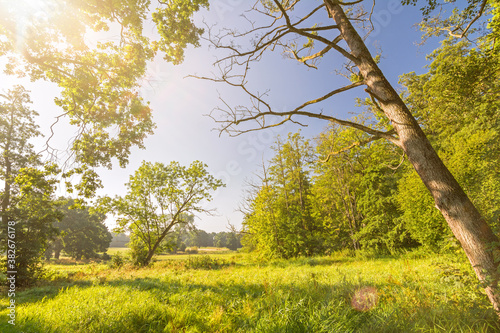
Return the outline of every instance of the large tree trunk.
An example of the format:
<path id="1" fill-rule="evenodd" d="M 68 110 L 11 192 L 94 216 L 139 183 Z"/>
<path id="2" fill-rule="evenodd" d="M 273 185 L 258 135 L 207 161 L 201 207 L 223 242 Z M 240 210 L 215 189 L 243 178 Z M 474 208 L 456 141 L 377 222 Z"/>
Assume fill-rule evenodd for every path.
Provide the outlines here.
<path id="1" fill-rule="evenodd" d="M 362 39 L 353 27 L 339 4 L 337 0 L 325 0 L 328 11 L 339 27 L 342 36 L 349 48 L 351 55 L 356 58 L 355 63 L 363 77 L 368 88 L 367 91 L 378 100 L 386 116 L 390 119 L 399 138 L 399 144 L 406 154 L 410 162 L 434 198 L 436 207 L 440 210 L 455 236 L 459 241 L 466 254 L 480 281 L 486 284 L 486 292 L 495 310 L 500 314 L 500 295 L 498 287 L 498 265 L 494 259 L 494 252 L 499 251 L 497 238 L 489 226 L 439 157 L 405 104 L 377 66 Z"/>

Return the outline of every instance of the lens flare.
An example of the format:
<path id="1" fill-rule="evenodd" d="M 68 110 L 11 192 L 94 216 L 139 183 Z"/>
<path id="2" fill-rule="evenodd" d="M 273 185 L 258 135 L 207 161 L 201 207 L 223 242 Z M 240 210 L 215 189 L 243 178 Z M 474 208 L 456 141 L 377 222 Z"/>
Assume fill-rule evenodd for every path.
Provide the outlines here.
<path id="1" fill-rule="evenodd" d="M 351 305 L 355 310 L 360 311 L 368 311 L 375 307 L 378 301 L 378 293 L 376 287 L 363 287 L 357 290 L 356 290 L 351 300 Z"/>

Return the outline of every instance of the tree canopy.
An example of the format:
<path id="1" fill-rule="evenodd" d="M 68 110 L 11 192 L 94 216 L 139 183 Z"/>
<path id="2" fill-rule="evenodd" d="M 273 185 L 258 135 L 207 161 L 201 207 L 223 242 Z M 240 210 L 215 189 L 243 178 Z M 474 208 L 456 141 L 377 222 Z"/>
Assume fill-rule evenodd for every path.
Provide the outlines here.
<path id="1" fill-rule="evenodd" d="M 176 162 L 171 162 L 170 164 L 143 162 L 140 168 L 130 177 L 130 181 L 126 184 L 127 193 L 124 197 L 106 198 L 102 203 L 118 216 L 117 222 L 119 231 L 129 231 L 131 235 L 131 243 L 137 263 L 141 265 L 148 265 L 154 254 L 161 250 L 162 241 L 173 231 L 174 226 L 181 224 L 187 224 L 190 220 L 186 218 L 189 214 L 200 213 L 211 213 L 208 209 L 204 208 L 204 203 L 211 200 L 211 192 L 224 185 L 221 181 L 209 174 L 203 162 L 195 161 L 189 167 L 185 167 Z"/>
<path id="2" fill-rule="evenodd" d="M 0 194 L 2 202 L 1 209 L 2 226 L 1 233 L 1 247 L 5 252 L 9 249 L 12 253 L 9 257 L 6 268 L 11 271 L 17 271 L 16 280 L 19 286 L 32 284 L 41 274 L 41 260 L 49 238 L 55 233 L 51 225 L 62 217 L 57 208 L 57 202 L 54 195 L 57 182 L 55 175 L 59 172 L 58 167 L 50 163 L 42 163 L 40 156 L 35 153 L 31 140 L 40 134 L 34 120 L 36 113 L 29 106 L 30 100 L 27 91 L 19 85 L 1 96 L 0 111 L 0 147 L 1 151 L 0 168 L 0 178 L 4 186 Z M 9 239 L 15 243 L 14 251 L 9 245 Z M 8 236 L 9 230 L 14 237 Z"/>
<path id="3" fill-rule="evenodd" d="M 345 2 L 334 0 L 325 0 L 320 5 L 302 1 L 274 1 L 260 1 L 252 8 L 255 13 L 264 15 L 267 21 L 263 23 L 252 21 L 247 31 L 223 30 L 218 34 L 212 34 L 211 42 L 217 48 L 228 51 L 218 62 L 220 73 L 217 77 L 200 77 L 240 89 L 249 97 L 249 103 L 232 106 L 228 103 L 214 109 L 212 116 L 221 125 L 220 130 L 233 135 L 274 127 L 289 122 L 303 125 L 304 117 L 319 119 L 365 132 L 369 137 L 362 141 L 355 141 L 348 147 L 353 147 L 383 139 L 387 140 L 402 150 L 433 199 L 435 206 L 440 212 L 467 255 L 480 281 L 485 283 L 488 296 L 496 311 L 500 314 L 500 293 L 498 285 L 500 278 L 497 256 L 500 242 L 490 226 L 439 155 L 408 106 L 387 79 L 378 64 L 380 59 L 372 54 L 365 43 L 366 28 L 373 27 L 371 19 L 375 4 L 369 9 L 357 9 L 352 7 L 364 1 Z M 279 110 L 268 99 L 269 92 L 260 93 L 249 88 L 249 74 L 253 64 L 261 60 L 265 53 L 280 49 L 291 58 L 311 68 L 318 68 L 315 64 L 329 53 L 333 53 L 344 58 L 344 64 L 336 72 L 346 77 L 345 84 L 334 88 L 311 99 L 306 99 L 295 107 Z M 424 21 L 422 27 L 429 30 L 428 35 L 439 35 L 443 31 L 448 31 L 451 38 L 465 38 L 474 35 L 475 29 L 470 28 L 485 12 L 488 1 L 469 0 L 466 9 L 457 9 L 446 19 L 429 20 L 432 11 L 450 2 L 430 0 L 423 4 Z M 326 111 L 318 106 L 340 94 L 363 87 L 378 115 L 376 125 L 341 119 L 330 108 Z M 416 4 L 416 1 L 403 1 L 404 4 Z M 332 19 L 325 24 L 324 14 Z M 484 36 L 489 32 L 478 34 Z"/>
<path id="4" fill-rule="evenodd" d="M 59 234 L 49 251 L 56 250 L 56 258 L 62 249 L 65 253 L 78 260 L 84 257 L 88 259 L 96 257 L 98 252 L 105 252 L 108 248 L 112 238 L 111 234 L 104 223 L 106 219 L 105 215 L 89 208 L 81 208 L 75 207 L 75 203 L 73 199 L 66 199 L 61 210 L 64 215 L 61 221 L 54 224 Z"/>

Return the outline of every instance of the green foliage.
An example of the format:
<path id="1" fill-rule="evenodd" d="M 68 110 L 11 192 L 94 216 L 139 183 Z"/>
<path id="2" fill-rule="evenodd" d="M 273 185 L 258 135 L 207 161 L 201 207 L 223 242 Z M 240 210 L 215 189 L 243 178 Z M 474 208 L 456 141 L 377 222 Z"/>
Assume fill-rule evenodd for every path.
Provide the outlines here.
<path id="1" fill-rule="evenodd" d="M 190 233 L 189 235 L 189 239 L 187 241 L 188 245 L 192 246 L 203 247 L 209 247 L 214 246 L 214 238 L 213 234 L 208 233 L 205 231 L 194 228 Z"/>
<path id="2" fill-rule="evenodd" d="M 254 197 L 249 199 L 250 208 L 245 217 L 244 223 L 245 231 L 242 242 L 245 246 L 253 248 L 265 256 L 285 258 L 295 257 L 299 255 L 311 255 L 322 252 L 324 248 L 321 224 L 317 224 L 312 215 L 311 188 L 308 164 L 312 153 L 311 147 L 308 141 L 297 134 L 289 134 L 287 142 L 282 142 L 279 137 L 274 148 L 275 156 L 271 160 L 268 169 L 264 168 L 262 183 L 258 185 L 258 190 Z"/>
<path id="3" fill-rule="evenodd" d="M 111 260 L 109 264 L 111 268 L 118 268 L 122 267 L 125 263 L 125 259 L 123 255 L 119 252 L 111 256 Z"/>
<path id="4" fill-rule="evenodd" d="M 56 283 L 19 292 L 16 299 L 16 328 L 6 323 L 8 310 L 4 306 L 0 313 L 0 330 L 7 333 L 20 331 L 36 333 L 40 332 L 157 332 L 174 331 L 199 332 L 363 332 L 497 332 L 500 328 L 496 316 L 474 281 L 474 274 L 467 262 L 444 256 L 435 256 L 424 259 L 371 259 L 347 258 L 336 254 L 331 257 L 302 258 L 265 263 L 251 264 L 252 257 L 245 256 L 202 259 L 198 261 L 225 262 L 236 259 L 236 265 L 223 265 L 215 269 L 203 264 L 199 267 L 185 268 L 186 260 L 172 260 L 156 262 L 154 266 L 141 269 L 108 269 L 104 265 L 90 269 L 90 265 L 70 267 L 74 282 Z M 375 290 L 377 298 L 376 306 L 366 311 L 355 310 L 352 301 L 356 294 L 368 287 Z M 0 299 L 2 305 L 8 305 L 4 294 Z"/>
<path id="5" fill-rule="evenodd" d="M 213 258 L 207 254 L 202 256 L 194 256 L 189 258 L 185 263 L 185 267 L 188 269 L 210 269 L 208 270 L 219 269 L 229 266 L 229 262 L 223 259 L 217 258 Z"/>
<path id="6" fill-rule="evenodd" d="M 20 170 L 15 179 L 13 187 L 19 189 L 17 196 L 12 196 L 8 212 L 9 220 L 15 222 L 15 248 L 16 280 L 17 286 L 26 286 L 31 284 L 41 277 L 43 273 L 42 266 L 42 260 L 49 240 L 56 232 L 52 226 L 52 223 L 62 218 L 62 215 L 58 209 L 58 204 L 54 197 L 57 181 L 55 178 L 58 170 L 54 167 L 47 166 L 44 171 L 34 168 L 24 168 Z"/>
<path id="7" fill-rule="evenodd" d="M 127 164 L 132 146 L 144 148 L 143 142 L 146 136 L 153 133 L 154 126 L 151 107 L 140 95 L 139 91 L 148 63 L 159 53 L 164 53 L 165 60 L 178 64 L 183 60 L 185 48 L 189 45 L 199 45 L 198 41 L 203 30 L 194 26 L 192 16 L 203 7 L 208 8 L 208 0 L 152 2 L 148 0 L 78 1 L 55 0 L 37 1 L 23 0 L 13 7 L 10 1 L 0 0 L 0 57 L 6 65 L 4 70 L 8 74 L 28 78 L 33 81 L 44 80 L 56 84 L 60 89 L 60 95 L 54 99 L 61 112 L 57 119 L 66 117 L 70 124 L 78 127 L 77 133 L 71 140 L 72 157 L 75 161 L 75 167 L 64 174 L 69 180 L 74 173 L 80 176 L 81 182 L 74 187 L 68 180 L 66 185 L 69 192 L 76 190 L 81 197 L 88 198 L 94 196 L 97 189 L 103 186 L 93 168 L 100 167 L 111 168 L 114 157 L 123 168 Z M 148 19 L 153 21 L 159 33 L 158 40 L 152 40 L 143 29 Z"/>
<path id="8" fill-rule="evenodd" d="M 260 187 L 251 199 L 250 211 L 245 217 L 245 231 L 250 232 L 242 239 L 246 248 L 277 256 L 293 256 L 307 253 L 307 243 L 301 236 L 300 228 L 295 230 L 304 213 L 321 232 L 322 239 L 316 238 L 316 244 L 321 244 L 320 252 L 349 248 L 377 253 L 394 253 L 421 245 L 429 251 L 442 252 L 457 251 L 458 245 L 440 212 L 435 207 L 433 199 L 413 169 L 394 146 L 353 129 L 332 125 L 317 137 L 316 156 L 312 157 L 306 173 L 312 170 L 312 176 L 307 175 L 308 207 L 305 211 L 293 196 L 300 192 L 294 186 L 301 183 L 290 173 L 284 172 L 286 164 L 285 153 L 279 152 L 264 173 Z M 491 3 L 492 9 L 489 24 L 490 30 L 480 32 L 476 45 L 451 37 L 443 41 L 442 46 L 429 55 L 428 73 L 422 75 L 408 74 L 402 76 L 401 83 L 407 88 L 404 97 L 407 104 L 444 162 L 493 229 L 499 230 L 500 164 L 500 103 L 498 98 L 500 61 L 495 42 L 498 1 Z M 390 122 L 382 116 L 380 107 L 374 99 L 357 102 L 371 112 L 351 120 L 379 130 L 392 130 Z M 448 21 L 462 27 L 478 13 L 480 1 L 470 1 L 464 11 L 454 13 Z M 443 4 L 436 0 L 423 10 L 428 17 L 427 27 L 442 28 L 443 22 L 431 21 L 430 12 Z M 295 249 L 288 253 L 281 249 L 295 243 Z"/>
<path id="9" fill-rule="evenodd" d="M 130 181 L 126 184 L 128 193 L 123 197 L 107 198 L 101 199 L 101 206 L 106 210 L 112 211 L 118 216 L 117 221 L 118 226 L 117 231 L 127 231 L 131 233 L 131 240 L 130 245 L 135 263 L 139 265 L 147 265 L 153 256 L 171 247 L 170 242 L 163 242 L 166 237 L 174 232 L 174 226 L 181 224 L 187 225 L 193 221 L 188 217 L 194 213 L 209 212 L 201 207 L 201 202 L 211 200 L 211 192 L 224 185 L 220 180 L 216 179 L 206 171 L 206 165 L 196 160 L 187 168 L 174 161 L 169 164 L 143 162 L 140 168 L 130 177 Z"/>
<path id="10" fill-rule="evenodd" d="M 0 1 L 3 15 L 0 17 L 1 49 L 0 55 L 9 59 L 7 70 L 9 74 L 29 77 L 33 80 L 44 80 L 56 83 L 61 89 L 61 95 L 55 99 L 56 103 L 70 119 L 70 123 L 80 127 L 79 134 L 73 143 L 76 161 L 92 166 L 110 166 L 112 157 L 117 157 L 121 165 L 126 164 L 131 146 L 141 144 L 146 135 L 152 133 L 153 126 L 150 108 L 138 94 L 138 81 L 145 73 L 147 61 L 153 59 L 154 53 L 147 38 L 142 35 L 143 22 L 148 11 L 149 1 L 126 1 L 114 3 L 71 2 L 52 0 L 37 4 L 12 6 L 6 1 Z M 93 46 L 85 34 L 90 31 L 97 33 L 107 31 L 116 23 L 122 29 L 119 42 L 96 42 Z"/>
<path id="11" fill-rule="evenodd" d="M 496 42 L 500 36 L 500 1 L 496 0 L 489 1 L 492 8 L 491 16 L 488 22 L 488 27 L 491 32 L 486 37 L 486 42 L 490 44 L 493 51 L 498 53 L 499 47 L 499 43 Z"/>
<path id="12" fill-rule="evenodd" d="M 434 251 L 439 251 L 443 246 L 443 242 L 447 241 L 451 235 L 451 233 L 444 219 L 437 208 L 435 208 L 433 198 L 422 183 L 415 171 L 408 168 L 408 173 L 400 180 L 399 185 L 397 199 L 403 214 L 401 218 L 406 230 L 421 244 Z"/>
<path id="13" fill-rule="evenodd" d="M 71 199 L 66 199 L 62 210 L 64 214 L 64 218 L 59 222 L 55 223 L 54 226 L 59 231 L 61 240 L 63 244 L 63 250 L 72 257 L 79 260 L 83 257 L 88 258 L 95 258 L 98 252 L 103 252 L 107 250 L 112 239 L 112 235 L 104 224 L 106 217 L 104 214 L 92 211 L 88 208 L 80 208 L 74 207 L 75 202 Z"/>
<path id="14" fill-rule="evenodd" d="M 189 247 L 185 249 L 185 252 L 188 254 L 198 254 L 198 247 L 196 246 L 192 246 L 194 247 Z"/>
<path id="15" fill-rule="evenodd" d="M 33 283 L 42 273 L 42 258 L 46 248 L 48 239 L 54 234 L 52 223 L 58 220 L 63 216 L 57 210 L 57 203 L 54 197 L 57 182 L 55 178 L 59 171 L 55 165 L 48 163 L 44 165 L 40 160 L 40 156 L 36 154 L 30 140 L 40 134 L 34 120 L 37 113 L 30 109 L 27 105 L 30 101 L 28 92 L 20 85 L 0 96 L 5 100 L 0 105 L 0 179 L 3 183 L 3 188 L 1 192 L 1 211 L 2 225 L 0 243 L 2 251 L 10 250 L 10 259 L 15 261 L 15 268 L 11 260 L 8 269 L 17 271 L 16 282 L 18 286 L 28 285 Z M 8 244 L 8 239 L 15 243 L 15 248 Z M 12 234 L 8 238 L 8 227 Z"/>
<path id="16" fill-rule="evenodd" d="M 208 0 L 176 0 L 166 2 L 164 7 L 156 8 L 152 15 L 152 18 L 162 39 L 154 44 L 155 49 L 165 52 L 164 59 L 178 65 L 184 58 L 184 50 L 188 44 L 195 46 L 199 46 L 199 39 L 204 30 L 195 26 L 191 18 L 193 14 L 203 8 L 208 8 L 209 4 Z"/>
<path id="17" fill-rule="evenodd" d="M 422 75 L 408 74 L 402 77 L 402 82 L 408 90 L 407 102 L 413 112 L 423 125 L 424 130 L 442 158 L 476 206 L 494 229 L 498 227 L 500 212 L 500 172 L 497 166 L 500 162 L 500 106 L 498 98 L 499 84 L 496 73 L 500 70 L 500 58 L 497 52 L 492 52 L 487 43 L 474 48 L 466 42 L 453 43 L 445 42 L 442 47 L 433 52 L 430 57 L 432 63 L 428 66 L 429 72 Z M 438 214 L 430 197 L 418 182 L 415 175 L 410 170 L 400 184 L 400 203 L 404 208 L 406 222 L 416 238 L 426 244 L 439 247 L 439 242 L 448 239 L 450 233 L 445 225 L 442 217 Z"/>
<path id="18" fill-rule="evenodd" d="M 415 242 L 415 237 L 411 236 L 402 221 L 400 217 L 404 209 L 397 203 L 397 181 L 400 179 L 402 170 L 394 170 L 386 164 L 384 164 L 387 155 L 378 160 L 371 160 L 371 165 L 364 170 L 362 179 L 359 184 L 361 191 L 360 197 L 358 203 L 359 209 L 363 217 L 362 223 L 362 227 L 356 235 L 363 249 L 373 251 L 377 253 L 396 253 L 403 249 L 409 249 L 419 244 Z M 377 147 L 371 147 L 366 150 L 375 150 Z"/>
<path id="19" fill-rule="evenodd" d="M 471 20 L 479 14 L 483 0 L 467 0 L 467 5 L 463 6 L 459 11 L 457 7 L 452 8 L 450 16 L 443 19 L 440 15 L 433 15 L 438 8 L 441 9 L 446 6 L 450 7 L 457 1 L 439 0 L 403 0 L 400 2 L 404 5 L 411 5 L 416 6 L 418 3 L 422 5 L 421 9 L 423 16 L 424 22 L 429 23 L 427 26 L 430 31 L 431 26 L 433 28 L 442 28 L 439 34 L 444 34 L 449 32 L 460 33 L 466 28 L 461 26 L 464 25 L 464 21 L 467 22 Z M 459 27 L 455 27 L 454 23 L 456 24 L 460 22 L 463 23 Z M 439 29 L 434 29 L 436 35 Z"/>
<path id="20" fill-rule="evenodd" d="M 214 235 L 213 240 L 214 246 L 219 247 L 226 247 L 229 249 L 234 251 L 242 247 L 241 242 L 241 235 L 238 234 L 234 232 L 219 232 Z"/>
<path id="21" fill-rule="evenodd" d="M 352 129 L 332 125 L 317 138 L 316 156 L 312 147 L 297 134 L 289 135 L 288 142 L 282 143 L 278 138 L 276 153 L 269 167 L 264 172 L 259 190 L 250 201 L 250 210 L 245 217 L 243 244 L 247 249 L 260 252 L 263 256 L 288 257 L 325 253 L 345 248 L 362 249 L 383 253 L 395 253 L 403 248 L 410 248 L 417 245 L 400 219 L 401 211 L 396 198 L 397 184 L 403 171 L 396 167 L 402 162 L 398 151 L 388 143 L 381 141 L 362 143 L 368 136 L 359 133 Z M 357 121 L 370 121 L 361 117 Z M 351 145 L 351 149 L 343 149 Z"/>
<path id="22" fill-rule="evenodd" d="M 130 248 L 130 256 L 133 264 L 137 266 L 146 266 L 151 262 L 151 258 L 147 259 L 151 248 L 145 241 L 135 233 L 131 233 L 130 242 L 128 245 Z M 159 252 L 163 250 L 161 247 L 157 247 Z"/>
<path id="23" fill-rule="evenodd" d="M 405 231 L 400 224 L 397 219 L 401 213 L 395 199 L 395 185 L 400 176 L 400 172 L 397 167 L 400 159 L 399 152 L 387 142 L 379 141 L 363 143 L 370 136 L 358 132 L 353 129 L 332 125 L 319 135 L 317 148 L 319 160 L 314 164 L 315 172 L 314 184 L 313 188 L 315 195 L 317 214 L 326 224 L 332 235 L 332 249 L 337 249 L 349 246 L 356 250 L 363 248 L 377 251 L 394 253 L 398 249 L 412 245 L 412 240 L 405 235 Z M 368 123 L 373 120 L 367 116 L 360 116 L 354 120 L 361 123 Z M 370 110 L 375 113 L 375 106 Z"/>

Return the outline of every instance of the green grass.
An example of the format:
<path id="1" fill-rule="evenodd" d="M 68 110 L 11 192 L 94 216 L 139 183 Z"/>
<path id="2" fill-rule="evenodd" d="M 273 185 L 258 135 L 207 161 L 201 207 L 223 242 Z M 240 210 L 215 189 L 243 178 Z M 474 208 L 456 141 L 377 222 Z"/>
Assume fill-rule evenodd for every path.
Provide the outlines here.
<path id="1" fill-rule="evenodd" d="M 108 248 L 107 252 L 109 255 L 113 255 L 118 253 L 123 254 L 127 253 L 130 249 L 126 247 L 112 247 Z"/>
<path id="2" fill-rule="evenodd" d="M 0 332 L 254 332 L 499 332 L 500 326 L 485 296 L 476 283 L 469 265 L 448 257 L 362 259 L 342 256 L 263 261 L 248 254 L 228 254 L 201 257 L 197 256 L 168 258 L 156 262 L 150 267 L 141 269 L 125 266 L 119 269 L 111 269 L 103 264 L 48 266 L 53 270 L 64 270 L 65 277 L 53 278 L 37 287 L 16 294 L 17 314 L 15 329 L 7 323 L 7 298 L 1 297 Z M 352 306 L 353 295 L 364 286 L 377 291 L 375 307 L 361 312 Z"/>
<path id="3" fill-rule="evenodd" d="M 199 254 L 221 255 L 225 255 L 229 254 L 234 253 L 226 248 L 208 247 L 198 248 Z M 185 259 L 196 254 L 187 254 L 181 253 L 179 254 L 164 254 L 155 256 L 155 260 L 183 259 Z M 126 255 L 130 249 L 121 247 L 111 247 L 106 251 L 110 255 L 114 255 L 118 253 L 123 254 L 121 255 Z"/>

